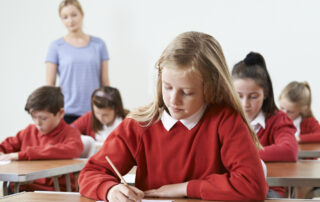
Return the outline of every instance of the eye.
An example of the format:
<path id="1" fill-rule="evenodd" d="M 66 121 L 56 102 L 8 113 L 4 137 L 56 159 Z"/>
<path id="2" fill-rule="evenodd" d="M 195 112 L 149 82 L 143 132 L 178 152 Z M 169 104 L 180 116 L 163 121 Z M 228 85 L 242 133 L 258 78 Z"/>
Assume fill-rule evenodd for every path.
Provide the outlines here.
<path id="1" fill-rule="evenodd" d="M 183 91 L 182 94 L 186 96 L 190 96 L 194 94 L 195 93 L 191 92 Z"/>

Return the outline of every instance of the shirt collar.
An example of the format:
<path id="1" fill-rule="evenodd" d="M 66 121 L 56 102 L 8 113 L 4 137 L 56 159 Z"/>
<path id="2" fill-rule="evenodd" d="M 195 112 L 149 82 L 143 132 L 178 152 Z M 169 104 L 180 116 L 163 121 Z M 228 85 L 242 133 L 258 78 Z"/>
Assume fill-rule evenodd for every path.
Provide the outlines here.
<path id="1" fill-rule="evenodd" d="M 168 112 L 165 109 L 163 112 L 161 118 L 163 125 L 168 132 L 176 123 L 176 122 L 180 121 L 184 126 L 190 130 L 195 126 L 196 126 L 202 117 L 205 111 L 207 105 L 203 105 L 197 112 L 187 118 L 179 120 L 177 120 L 170 116 Z"/>
<path id="2" fill-rule="evenodd" d="M 250 124 L 252 127 L 259 126 L 261 126 L 264 130 L 265 128 L 265 115 L 263 111 L 260 111 L 254 120 L 251 121 Z"/>

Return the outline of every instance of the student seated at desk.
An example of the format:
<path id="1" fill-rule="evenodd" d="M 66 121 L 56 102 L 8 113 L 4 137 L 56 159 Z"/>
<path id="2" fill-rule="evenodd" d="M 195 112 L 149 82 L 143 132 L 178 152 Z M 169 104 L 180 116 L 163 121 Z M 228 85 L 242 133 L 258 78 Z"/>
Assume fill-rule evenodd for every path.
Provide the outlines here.
<path id="1" fill-rule="evenodd" d="M 111 202 L 134 201 L 139 200 L 143 197 L 182 197 L 199 198 L 207 200 L 262 200 L 266 197 L 267 186 L 257 149 L 261 146 L 256 136 L 249 126 L 233 86 L 224 56 L 220 45 L 212 36 L 197 32 L 186 32 L 175 38 L 164 51 L 157 64 L 158 75 L 157 88 L 157 95 L 151 104 L 131 112 L 109 136 L 100 151 L 91 157 L 81 172 L 79 179 L 80 194 L 96 200 L 107 200 Z M 106 154 L 108 156 L 122 175 L 126 174 L 133 166 L 137 165 L 135 187 L 121 184 L 115 172 L 106 159 Z"/>
<path id="2" fill-rule="evenodd" d="M 63 105 L 64 107 L 63 95 L 59 87 L 44 86 L 35 90 L 28 98 L 25 109 L 31 116 L 34 124 L 31 124 L 24 129 L 18 132 L 16 136 L 6 138 L 0 145 L 0 160 L 26 160 L 59 159 L 70 159 L 79 157 L 83 149 L 79 131 L 68 125 L 67 125 L 63 119 L 64 113 Z M 39 179 L 41 180 L 36 180 L 30 184 L 21 186 L 19 190 L 25 190 L 29 191 L 38 190 L 54 190 L 53 184 L 53 180 L 49 179 Z"/>
<path id="3" fill-rule="evenodd" d="M 264 149 L 260 150 L 260 156 L 263 161 L 289 161 L 293 162 L 297 161 L 298 150 L 298 146 L 294 136 L 296 130 L 291 119 L 283 112 L 278 110 L 275 104 L 272 83 L 263 57 L 258 53 L 250 52 L 245 59 L 237 63 L 232 70 L 232 75 L 235 88 L 239 96 L 246 115 L 252 127 L 256 133 Z M 277 189 L 282 196 L 284 196 L 285 189 Z"/>
<path id="4" fill-rule="evenodd" d="M 79 129 L 82 134 L 88 135 L 92 137 L 96 140 L 97 145 L 101 146 L 111 132 L 120 124 L 127 114 L 127 111 L 123 107 L 121 96 L 119 90 L 113 87 L 108 86 L 104 86 L 97 89 L 92 93 L 91 100 L 91 111 L 85 114 L 72 123 L 72 126 Z"/>
<path id="5" fill-rule="evenodd" d="M 286 113 L 287 113 L 289 117 L 293 120 L 294 124 L 297 129 L 295 136 L 299 143 L 305 143 L 320 142 L 320 124 L 315 118 L 312 112 L 311 107 L 311 88 L 307 82 L 301 82 L 293 81 L 286 86 L 281 93 L 279 99 L 280 105 L 280 109 Z"/>

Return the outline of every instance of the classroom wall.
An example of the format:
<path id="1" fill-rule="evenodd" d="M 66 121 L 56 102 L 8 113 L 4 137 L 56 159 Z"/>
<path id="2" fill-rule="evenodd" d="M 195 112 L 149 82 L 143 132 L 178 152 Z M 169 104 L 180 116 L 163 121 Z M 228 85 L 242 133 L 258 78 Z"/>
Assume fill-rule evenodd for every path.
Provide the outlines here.
<path id="1" fill-rule="evenodd" d="M 317 118 L 320 118 L 320 92 L 317 88 L 320 84 L 319 65 L 320 28 L 319 24 L 320 14 L 319 10 L 320 1 L 314 0 L 305 1 L 301 0 L 218 0 L 119 0 L 80 0 L 85 13 L 84 28 L 85 32 L 105 39 L 110 55 L 110 84 L 120 89 L 125 107 L 131 109 L 149 103 L 153 98 L 156 73 L 154 69 L 154 64 L 167 44 L 178 34 L 187 31 L 194 30 L 209 33 L 218 39 L 222 46 L 230 69 L 250 51 L 257 51 L 264 55 L 272 78 L 276 97 L 287 83 L 293 80 L 308 81 L 313 91 L 313 109 Z M 41 0 L 0 0 L 0 89 L 1 93 L 0 118 L 2 129 L 0 136 L 0 140 L 13 135 L 32 121 L 30 117 L 24 110 L 25 101 L 30 93 L 45 82 L 45 66 L 44 61 L 49 44 L 54 40 L 67 33 L 58 16 L 57 8 L 60 1 L 56 0 L 45 1 Z"/>

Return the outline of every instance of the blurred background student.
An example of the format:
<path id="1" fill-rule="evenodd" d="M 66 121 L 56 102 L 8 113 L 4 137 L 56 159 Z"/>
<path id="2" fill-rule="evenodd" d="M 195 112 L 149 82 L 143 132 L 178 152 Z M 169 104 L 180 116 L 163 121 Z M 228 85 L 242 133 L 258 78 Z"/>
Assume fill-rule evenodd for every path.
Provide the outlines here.
<path id="1" fill-rule="evenodd" d="M 319 123 L 315 118 L 312 111 L 311 106 L 312 95 L 311 94 L 311 88 L 307 82 L 301 82 L 293 81 L 286 86 L 282 91 L 279 98 L 280 108 L 283 111 L 288 114 L 288 116 L 292 119 L 297 130 L 295 134 L 297 141 L 303 143 L 316 142 L 320 142 L 320 127 Z"/>
<path id="2" fill-rule="evenodd" d="M 77 0 L 65 0 L 60 3 L 58 11 L 62 22 L 68 31 L 67 35 L 52 42 L 49 48 L 46 59 L 46 85 L 55 85 L 57 75 L 59 75 L 60 86 L 65 97 L 65 116 L 64 118 L 67 123 L 71 123 L 79 117 L 90 110 L 90 97 L 95 88 L 102 86 L 109 85 L 108 66 L 109 55 L 104 41 L 99 38 L 84 33 L 82 28 L 83 24 L 84 13 L 80 4 Z"/>
<path id="3" fill-rule="evenodd" d="M 91 99 L 91 110 L 72 123 L 73 126 L 79 129 L 82 134 L 88 135 L 92 137 L 97 141 L 103 143 L 112 130 L 117 127 L 125 117 L 127 115 L 128 111 L 123 108 L 122 100 L 120 93 L 116 88 L 108 86 L 104 86 L 97 89 L 93 92 Z"/>
<path id="4" fill-rule="evenodd" d="M 272 82 L 266 67 L 265 61 L 262 55 L 258 53 L 250 52 L 245 58 L 245 59 L 237 63 L 232 70 L 232 75 L 236 91 L 237 91 L 247 118 L 258 137 L 260 142 L 264 148 L 259 151 L 261 159 L 264 161 L 297 161 L 298 146 L 294 136 L 296 130 L 291 119 L 283 112 L 278 110 L 275 103 Z M 285 188 L 273 188 L 268 192 L 268 197 L 284 197 L 285 193 Z M 272 191 L 274 190 L 279 192 Z"/>
<path id="5" fill-rule="evenodd" d="M 24 109 L 30 114 L 34 123 L 29 125 L 24 129 L 19 131 L 15 136 L 6 138 L 0 145 L 0 161 L 7 160 L 33 160 L 56 159 L 67 159 L 78 158 L 83 150 L 83 146 L 81 142 L 79 131 L 73 128 L 63 120 L 64 112 L 64 99 L 60 87 L 44 86 L 35 90 L 28 98 Z M 53 191 L 54 189 L 53 178 L 42 178 L 20 186 L 20 190 L 30 191 L 39 190 L 48 190 Z M 59 181 L 60 186 L 62 190 L 66 190 L 66 184 L 65 177 L 61 177 Z M 75 178 L 71 174 L 72 185 L 75 187 Z"/>
<path id="6" fill-rule="evenodd" d="M 88 148 L 88 153 L 87 157 L 91 156 L 96 151 L 89 146 L 90 148 L 86 147 L 87 144 L 91 144 L 95 139 L 95 145 L 101 146 L 108 136 L 122 121 L 125 117 L 127 115 L 128 111 L 124 109 L 120 93 L 118 89 L 113 87 L 108 86 L 104 86 L 97 89 L 92 93 L 91 102 L 91 110 L 82 116 L 72 123 L 72 126 L 79 129 L 82 134 L 87 135 L 87 137 L 82 136 L 82 139 L 85 146 L 85 151 Z"/>

